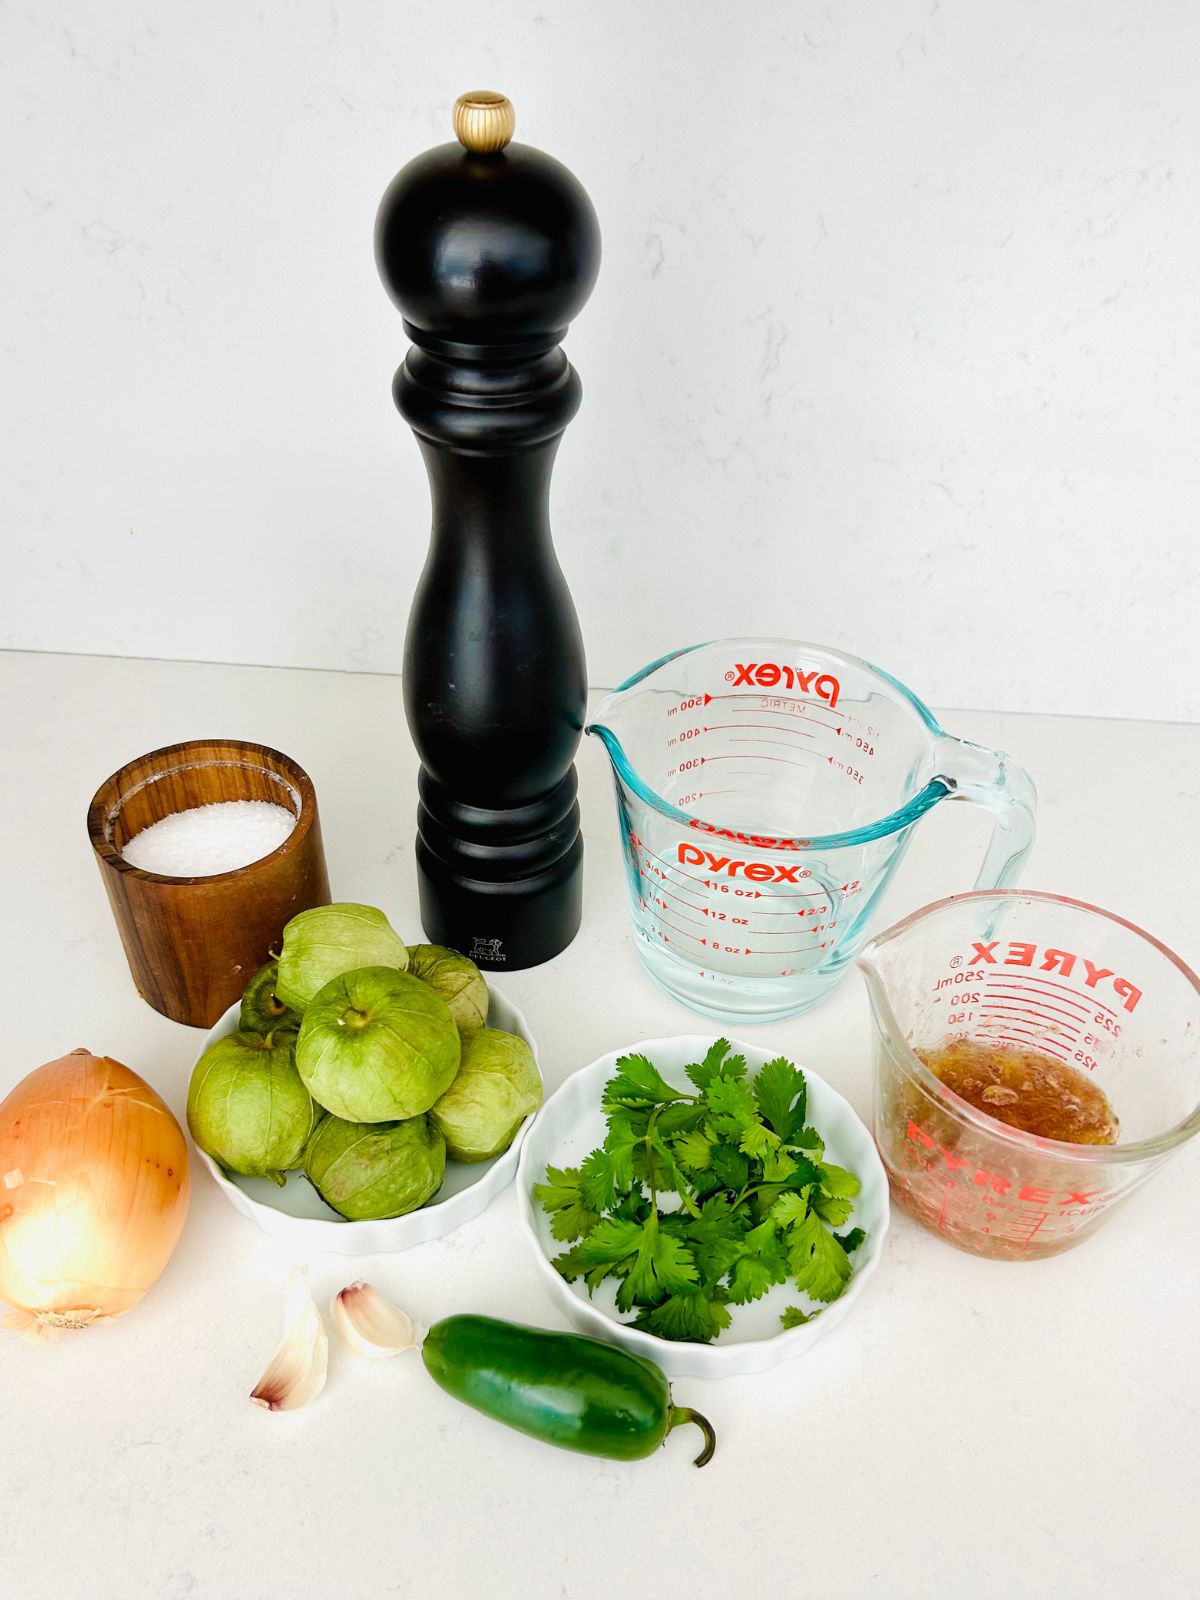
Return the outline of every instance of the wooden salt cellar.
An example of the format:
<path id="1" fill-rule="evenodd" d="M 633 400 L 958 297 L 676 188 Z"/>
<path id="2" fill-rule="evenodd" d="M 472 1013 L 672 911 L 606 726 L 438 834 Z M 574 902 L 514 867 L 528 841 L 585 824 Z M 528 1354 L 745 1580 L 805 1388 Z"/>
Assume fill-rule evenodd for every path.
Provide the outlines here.
<path id="1" fill-rule="evenodd" d="M 286 755 L 262 745 L 230 740 L 188 741 L 151 752 L 121 768 L 99 788 L 87 812 L 88 832 L 136 987 L 148 1003 L 173 1021 L 209 1028 L 240 995 L 253 972 L 277 950 L 285 923 L 299 912 L 331 901 L 314 789 L 306 773 Z M 120 853 L 134 835 L 169 815 L 201 805 L 234 800 L 264 801 L 285 807 L 298 818 L 291 835 L 272 853 L 242 868 L 206 877 L 168 877 L 133 867 Z"/>

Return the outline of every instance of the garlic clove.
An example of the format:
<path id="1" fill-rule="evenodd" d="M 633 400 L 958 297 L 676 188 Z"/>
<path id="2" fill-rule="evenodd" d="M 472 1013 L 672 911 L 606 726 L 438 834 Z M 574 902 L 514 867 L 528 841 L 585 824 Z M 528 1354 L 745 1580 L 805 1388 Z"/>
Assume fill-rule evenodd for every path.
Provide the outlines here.
<path id="1" fill-rule="evenodd" d="M 307 1269 L 298 1267 L 292 1272 L 284 1317 L 284 1336 L 250 1397 L 257 1404 L 271 1411 L 297 1409 L 307 1404 L 320 1393 L 326 1383 L 328 1358 L 328 1340 L 320 1313 L 310 1294 Z"/>
<path id="2" fill-rule="evenodd" d="M 419 1346 L 423 1333 L 409 1316 L 366 1282 L 360 1280 L 342 1289 L 331 1302 L 332 1314 L 347 1344 L 357 1355 L 373 1358 L 389 1357 Z"/>

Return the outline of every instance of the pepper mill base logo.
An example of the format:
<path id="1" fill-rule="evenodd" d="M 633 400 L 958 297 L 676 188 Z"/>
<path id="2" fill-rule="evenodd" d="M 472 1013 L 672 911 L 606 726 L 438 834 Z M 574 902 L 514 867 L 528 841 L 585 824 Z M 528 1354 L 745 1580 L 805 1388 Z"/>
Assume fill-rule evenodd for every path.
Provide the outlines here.
<path id="1" fill-rule="evenodd" d="M 503 941 L 499 938 L 485 938 L 478 936 L 474 936 L 471 949 L 468 957 L 475 962 L 492 962 L 503 963 L 507 959 L 501 948 Z"/>

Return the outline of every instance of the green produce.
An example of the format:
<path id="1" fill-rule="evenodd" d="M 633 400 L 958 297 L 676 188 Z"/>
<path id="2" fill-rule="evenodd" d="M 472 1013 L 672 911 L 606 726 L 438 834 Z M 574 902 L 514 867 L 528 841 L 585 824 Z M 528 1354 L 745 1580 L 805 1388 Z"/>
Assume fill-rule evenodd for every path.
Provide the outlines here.
<path id="1" fill-rule="evenodd" d="M 428 985 L 391 967 L 372 966 L 345 973 L 325 985 L 307 1005 L 296 1044 L 296 1062 L 302 1079 L 319 1104 L 346 1121 L 370 1123 L 401 1120 L 425 1113 L 452 1082 L 460 1064 L 461 1040 L 445 1002 Z"/>
<path id="2" fill-rule="evenodd" d="M 239 1030 L 244 1031 L 266 1033 L 273 1031 L 298 1030 L 301 1017 L 279 999 L 276 990 L 278 961 L 272 960 L 259 969 L 250 980 L 242 996 L 239 1017 Z"/>
<path id="3" fill-rule="evenodd" d="M 323 1119 L 313 1134 L 304 1155 L 304 1172 L 326 1203 L 349 1220 L 393 1218 L 418 1208 L 432 1198 L 442 1184 L 445 1167 L 445 1143 L 424 1115 L 397 1122 L 364 1124 L 347 1122 L 331 1115 Z"/>
<path id="4" fill-rule="evenodd" d="M 444 1136 L 449 1157 L 466 1163 L 492 1159 L 510 1146 L 524 1119 L 542 1103 L 542 1083 L 531 1049 L 523 1039 L 500 1030 L 483 1028 L 463 1036 L 460 1069 L 450 1086 L 434 1104 L 428 1115 Z"/>
<path id="5" fill-rule="evenodd" d="M 414 976 L 431 986 L 445 1001 L 461 1033 L 484 1027 L 487 1021 L 489 1006 L 489 995 L 485 979 L 474 962 L 464 955 L 447 947 L 434 944 L 422 944 L 409 947 L 409 970 Z"/>
<path id="6" fill-rule="evenodd" d="M 240 1032 L 216 1040 L 201 1056 L 193 1071 L 187 1102 L 187 1122 L 195 1143 L 225 1168 L 238 1174 L 267 1177 L 282 1186 L 288 1169 L 300 1166 L 307 1142 L 321 1114 L 297 1072 L 293 1057 L 294 1034 L 289 1033 L 264 1035 Z"/>
<path id="7" fill-rule="evenodd" d="M 744 1058 L 730 1055 L 729 1041 L 717 1040 L 701 1061 L 685 1068 L 696 1093 L 683 1093 L 667 1083 L 644 1054 L 623 1056 L 602 1094 L 608 1135 L 578 1168 L 547 1168 L 546 1180 L 533 1193 L 551 1217 L 552 1236 L 572 1245 L 553 1262 L 568 1281 L 584 1278 L 589 1294 L 608 1276 L 618 1279 L 617 1306 L 623 1313 L 638 1311 L 633 1325 L 665 1339 L 709 1342 L 731 1324 L 730 1306 L 752 1302 L 789 1279 L 815 1302 L 838 1298 L 853 1273 L 849 1256 L 866 1238 L 860 1227 L 840 1235 L 831 1230 L 847 1222 L 861 1184 L 851 1172 L 825 1161 L 823 1140 L 807 1123 L 804 1073 L 782 1057 L 767 1063 L 750 1083 Z M 785 1327 L 797 1326 L 819 1313 L 793 1305 L 780 1315 Z M 660 1194 L 676 1203 L 660 1210 Z"/>
<path id="8" fill-rule="evenodd" d="M 460 1315 L 444 1319 L 430 1328 L 421 1347 L 424 1364 L 436 1382 L 452 1396 L 488 1416 L 533 1437 L 578 1452 L 620 1460 L 637 1460 L 653 1454 L 674 1427 L 694 1422 L 704 1434 L 705 1446 L 693 1464 L 703 1467 L 714 1453 L 715 1434 L 707 1419 L 692 1410 L 673 1406 L 668 1379 L 654 1363 L 598 1340 L 571 1334 L 553 1333 L 480 1316 Z"/>
<path id="9" fill-rule="evenodd" d="M 358 968 L 383 966 L 402 971 L 408 968 L 408 950 L 380 910 L 369 906 L 346 902 L 310 909 L 295 916 L 285 925 L 276 984 L 276 995 L 293 1010 L 302 1012 L 320 989 L 337 976 Z"/>

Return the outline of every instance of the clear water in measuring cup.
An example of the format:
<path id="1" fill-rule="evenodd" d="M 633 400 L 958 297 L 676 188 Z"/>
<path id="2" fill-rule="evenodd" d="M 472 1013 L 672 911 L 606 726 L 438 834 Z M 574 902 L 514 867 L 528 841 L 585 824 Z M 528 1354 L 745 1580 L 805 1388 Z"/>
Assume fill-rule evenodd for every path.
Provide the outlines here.
<path id="1" fill-rule="evenodd" d="M 692 1009 L 725 1020 L 774 1020 L 806 1010 L 824 997 L 862 945 L 873 913 L 921 815 L 950 795 L 975 800 L 996 814 L 996 830 L 979 881 L 990 886 L 1014 881 L 1033 841 L 1033 788 L 1025 774 L 1001 755 L 947 736 L 925 706 L 896 680 L 854 656 L 797 641 L 740 639 L 692 647 L 651 665 L 606 699 L 588 730 L 602 739 L 611 758 L 634 930 L 642 960 L 656 983 Z"/>
<path id="2" fill-rule="evenodd" d="M 1008 1259 L 1031 1259 L 1056 1253 L 1079 1242 L 1200 1127 L 1200 981 L 1178 958 L 1140 929 L 1109 913 L 1059 896 L 1013 891 L 961 895 L 925 908 L 876 939 L 861 953 L 875 1022 L 876 1137 L 898 1204 L 950 1243 L 979 1255 Z M 1115 1145 L 1067 1144 L 1010 1128 L 962 1100 L 929 1072 L 917 1055 L 958 1040 L 1033 1051 L 1084 1073 L 1102 1091 L 1120 1126 Z"/>

